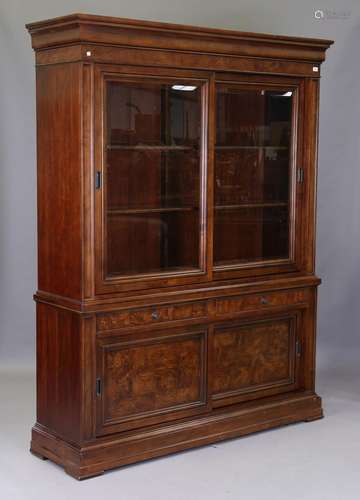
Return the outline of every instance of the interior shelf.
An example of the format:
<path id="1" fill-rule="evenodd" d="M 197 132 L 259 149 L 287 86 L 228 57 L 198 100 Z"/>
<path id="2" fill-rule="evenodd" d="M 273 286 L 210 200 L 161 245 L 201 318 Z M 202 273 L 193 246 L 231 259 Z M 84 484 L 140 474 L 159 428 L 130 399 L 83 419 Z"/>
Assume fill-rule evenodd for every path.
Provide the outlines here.
<path id="1" fill-rule="evenodd" d="M 108 209 L 106 213 L 111 214 L 118 215 L 135 214 L 162 213 L 173 212 L 186 212 L 198 210 L 198 207 L 192 206 L 186 207 L 169 207 L 147 208 L 139 208 L 117 209 Z"/>
<path id="2" fill-rule="evenodd" d="M 198 210 L 199 208 L 195 206 L 188 206 L 186 207 L 168 207 L 146 208 L 140 208 L 108 209 L 107 212 L 109 214 L 119 215 L 134 214 L 140 214 L 170 212 L 186 212 Z M 286 202 L 267 202 L 263 203 L 245 203 L 241 204 L 221 205 L 216 205 L 215 208 L 217 210 L 229 210 L 249 208 L 262 208 L 281 207 L 285 207 L 289 204 Z"/>
<path id="3" fill-rule="evenodd" d="M 215 150 L 223 151 L 224 150 L 235 150 L 252 149 L 256 149 L 254 150 L 261 149 L 282 150 L 286 150 L 290 149 L 286 146 L 275 146 L 255 145 L 247 145 L 249 146 L 243 145 L 217 145 L 219 146 L 215 146 Z"/>
<path id="4" fill-rule="evenodd" d="M 197 148 L 196 146 L 192 146 L 170 145 L 144 145 L 140 144 L 134 145 L 110 145 L 106 145 L 108 150 L 120 150 L 143 151 L 187 151 L 196 150 Z"/>
<path id="5" fill-rule="evenodd" d="M 267 202 L 263 203 L 245 203 L 241 204 L 223 205 L 216 205 L 215 208 L 217 210 L 229 210 L 247 208 L 262 208 L 281 207 L 285 207 L 289 204 L 286 202 Z"/>

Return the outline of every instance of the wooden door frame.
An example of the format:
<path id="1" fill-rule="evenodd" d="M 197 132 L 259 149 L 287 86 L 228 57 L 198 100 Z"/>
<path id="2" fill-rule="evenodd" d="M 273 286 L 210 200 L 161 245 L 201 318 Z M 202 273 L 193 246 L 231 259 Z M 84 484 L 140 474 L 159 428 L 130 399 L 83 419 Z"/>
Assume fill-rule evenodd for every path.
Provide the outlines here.
<path id="1" fill-rule="evenodd" d="M 213 280 L 225 280 L 235 278 L 253 277 L 302 271 L 303 229 L 306 222 L 303 212 L 303 186 L 297 182 L 297 172 L 299 165 L 303 165 L 303 136 L 304 120 L 305 82 L 303 78 L 284 77 L 272 75 L 245 75 L 230 73 L 215 73 L 215 85 L 221 84 L 247 89 L 251 88 L 281 89 L 290 89 L 296 94 L 293 102 L 292 123 L 292 131 L 290 177 L 290 210 L 289 219 L 290 223 L 289 238 L 290 250 L 288 259 L 282 259 L 266 260 L 233 265 L 213 266 Z M 217 109 L 215 101 L 212 108 Z M 216 100 L 216 89 L 213 93 Z"/>
<path id="2" fill-rule="evenodd" d="M 94 177 L 97 171 L 101 172 L 102 181 L 102 189 L 95 189 L 95 284 L 96 294 L 158 288 L 163 287 L 205 282 L 210 281 L 212 277 L 211 252 L 209 251 L 212 246 L 212 226 L 209 222 L 208 217 L 212 210 L 211 184 L 209 180 L 208 157 L 209 128 L 208 124 L 209 102 L 209 73 L 205 72 L 152 68 L 140 66 L 134 67 L 127 67 L 110 65 L 95 65 L 94 78 L 94 159 Z M 196 82 L 202 86 L 201 105 L 201 121 L 202 125 L 200 163 L 200 188 L 199 257 L 200 269 L 139 275 L 119 277 L 106 278 L 105 273 L 106 264 L 105 259 L 106 252 L 105 247 L 105 187 L 106 178 L 104 160 L 104 129 L 105 105 L 105 84 L 107 80 L 116 81 L 135 82 L 148 81 L 160 83 L 167 83 L 181 81 Z"/>

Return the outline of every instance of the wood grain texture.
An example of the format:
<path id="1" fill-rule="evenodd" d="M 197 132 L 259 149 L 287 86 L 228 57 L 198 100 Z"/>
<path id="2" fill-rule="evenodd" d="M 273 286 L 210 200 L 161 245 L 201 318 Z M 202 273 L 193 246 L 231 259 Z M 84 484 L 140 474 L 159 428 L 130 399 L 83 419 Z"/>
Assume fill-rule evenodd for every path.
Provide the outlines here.
<path id="1" fill-rule="evenodd" d="M 37 422 L 70 442 L 79 442 L 80 436 L 81 373 L 80 342 L 80 318 L 78 314 L 59 309 L 43 304 L 37 304 Z"/>
<path id="2" fill-rule="evenodd" d="M 79 480 L 115 467 L 297 421 L 322 418 L 321 400 L 315 393 L 316 318 L 317 278 L 314 270 L 317 139 L 320 65 L 332 41 L 248 33 L 76 14 L 28 25 L 36 55 L 37 75 L 39 280 L 37 294 L 37 422 L 33 430 L 31 452 L 54 461 Z M 292 92 L 292 108 L 271 115 L 247 96 L 252 90 L 258 96 L 269 91 L 284 98 L 282 91 Z M 280 226 L 270 223 L 266 231 L 259 221 L 263 215 L 281 218 L 285 207 L 290 225 L 284 252 L 279 250 Z M 244 89 L 244 97 L 224 104 L 222 122 L 216 102 L 216 88 Z M 249 129 L 263 129 L 266 141 L 257 152 L 242 150 L 249 145 Z M 263 151 L 275 136 L 290 152 L 270 159 Z M 173 96 L 173 84 L 197 87 L 195 95 Z M 232 205 L 232 217 L 218 216 L 214 233 L 216 210 L 222 213 Z M 218 149 L 223 145 L 239 147 L 238 153 Z M 247 230 L 236 230 L 232 223 L 236 217 Z M 173 237 L 165 245 L 165 230 L 171 227 Z M 266 140 L 267 120 L 275 123 Z M 265 251 L 260 251 L 265 238 L 268 242 Z M 98 171 L 102 176 L 98 184 L 95 180 Z M 288 230 L 285 220 L 281 234 Z M 238 126 L 241 113 L 245 122 Z"/>
<path id="3" fill-rule="evenodd" d="M 306 88 L 304 103 L 305 110 L 304 112 L 308 119 L 304 121 L 304 160 L 303 158 L 305 175 L 303 197 L 307 212 L 306 217 L 307 222 L 304 226 L 304 245 L 303 249 L 304 267 L 309 273 L 313 273 L 315 269 L 316 211 L 316 189 L 317 185 L 318 125 L 319 103 L 319 82 L 314 79 L 308 79 L 305 84 Z"/>
<path id="4" fill-rule="evenodd" d="M 34 49 L 48 48 L 54 46 L 75 43 L 92 43 L 116 45 L 127 45 L 137 47 L 154 47 L 158 49 L 177 50 L 223 54 L 244 55 L 255 57 L 322 62 L 325 56 L 325 50 L 334 42 L 326 40 L 251 33 L 166 23 L 162 23 L 84 14 L 73 14 L 68 16 L 27 24 L 27 28 L 31 34 Z"/>
<path id="5" fill-rule="evenodd" d="M 138 427 L 194 414 L 206 408 L 207 387 L 206 382 L 207 346 L 206 331 L 187 332 L 174 330 L 166 330 L 161 332 L 151 332 L 146 335 L 139 335 L 118 339 L 109 337 L 98 341 L 98 376 L 102 384 L 102 397 L 98 398 L 98 433 L 114 432 L 133 427 Z"/>
<path id="6" fill-rule="evenodd" d="M 175 66 L 181 67 L 187 70 L 227 72 L 227 71 L 236 72 L 241 75 L 254 74 L 262 75 L 266 74 L 277 75 L 284 75 L 296 77 L 311 77 L 317 80 L 320 76 L 320 71 L 314 72 L 314 63 L 293 60 L 291 61 L 268 59 L 259 60 L 253 57 L 223 55 L 207 53 L 194 53 L 178 51 L 160 51 L 156 49 L 142 49 L 88 44 L 42 50 L 36 53 L 36 62 L 39 66 L 43 65 L 78 61 L 112 65 L 114 64 L 129 65 L 133 64 L 140 65 L 150 65 L 158 70 L 165 68 L 171 69 Z M 86 55 L 90 52 L 90 56 Z"/>
<path id="7" fill-rule="evenodd" d="M 300 393 L 287 394 L 264 399 L 261 403 L 249 403 L 245 405 L 236 405 L 226 409 L 219 409 L 211 415 L 201 416 L 187 421 L 163 425 L 162 428 L 144 430 L 140 432 L 125 433 L 102 438 L 95 442 L 87 444 L 77 449 L 56 437 L 38 425 L 33 428 L 31 450 L 40 456 L 48 458 L 63 466 L 65 471 L 77 479 L 82 479 L 100 474 L 109 469 L 136 462 L 240 436 L 297 422 L 314 420 L 322 418 L 321 398 L 310 392 Z"/>
<path id="8" fill-rule="evenodd" d="M 292 305 L 306 303 L 309 297 L 309 292 L 305 289 L 299 289 L 301 290 L 274 293 L 254 294 L 226 299 L 222 298 L 217 299 L 209 305 L 210 314 L 220 317 L 242 312 L 266 310 L 268 307 Z"/>
<path id="9" fill-rule="evenodd" d="M 94 224 L 94 191 L 95 185 L 94 172 L 95 168 L 93 151 L 94 121 L 93 117 L 94 113 L 92 102 L 94 89 L 94 69 L 92 64 L 84 63 L 81 69 L 81 108 L 82 130 L 82 147 L 81 168 L 82 190 L 81 216 L 82 232 L 82 294 L 84 299 L 93 297 L 95 293 L 95 277 L 93 272 L 95 259 L 94 236 L 95 229 Z"/>
<path id="10" fill-rule="evenodd" d="M 82 203 L 81 190 L 81 118 L 80 97 L 81 65 L 75 63 L 41 68 L 37 69 L 37 140 L 38 162 L 38 258 L 39 262 L 38 279 L 40 290 L 72 298 L 81 298 L 82 241 L 81 226 L 81 207 Z"/>
<path id="11" fill-rule="evenodd" d="M 151 306 L 173 302 L 181 302 L 220 297 L 229 297 L 251 293 L 266 293 L 270 291 L 293 291 L 298 288 L 316 287 L 321 284 L 321 279 L 313 274 L 305 275 L 298 273 L 285 274 L 287 275 L 264 277 L 255 281 L 246 281 L 238 279 L 213 281 L 195 286 L 188 285 L 165 289 L 153 289 L 150 295 L 147 289 L 131 293 L 127 292 L 123 294 L 110 293 L 103 296 L 99 296 L 81 301 L 39 291 L 34 295 L 34 299 L 38 302 L 56 305 L 71 311 L 85 313 L 110 312 L 120 308 L 133 308 L 137 306 Z"/>
<path id="12" fill-rule="evenodd" d="M 216 327 L 214 332 L 212 378 L 213 382 L 212 393 L 214 399 L 218 399 L 276 386 L 288 386 L 287 389 L 294 388 L 295 378 L 295 332 L 292 318 L 281 318 L 268 321 L 261 321 L 243 325 Z"/>
<path id="13" fill-rule="evenodd" d="M 199 375 L 200 360 L 199 341 L 195 339 L 185 340 L 152 345 L 146 342 L 139 345 L 107 349 L 105 356 L 105 370 L 109 385 L 106 396 L 106 414 L 110 420 L 155 411 L 166 408 L 176 409 L 176 406 L 199 401 L 200 395 Z"/>
<path id="14" fill-rule="evenodd" d="M 115 312 L 109 314 L 97 315 L 97 327 L 98 331 L 103 331 L 148 324 L 156 324 L 160 322 L 187 320 L 202 318 L 206 318 L 207 314 L 207 302 L 196 302 L 188 304 L 168 306 L 140 309 L 136 309 L 131 311 Z"/>

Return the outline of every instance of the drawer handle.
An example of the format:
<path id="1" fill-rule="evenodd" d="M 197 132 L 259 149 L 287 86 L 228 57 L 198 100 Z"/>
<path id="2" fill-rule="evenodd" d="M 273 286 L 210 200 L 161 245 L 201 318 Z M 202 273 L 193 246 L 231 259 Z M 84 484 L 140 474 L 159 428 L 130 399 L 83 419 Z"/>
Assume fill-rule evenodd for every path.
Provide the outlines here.
<path id="1" fill-rule="evenodd" d="M 153 311 L 151 315 L 152 319 L 157 320 L 159 319 L 159 315 L 157 311 Z"/>
<path id="2" fill-rule="evenodd" d="M 261 304 L 265 305 L 269 304 L 269 301 L 266 297 L 262 296 L 260 300 Z"/>

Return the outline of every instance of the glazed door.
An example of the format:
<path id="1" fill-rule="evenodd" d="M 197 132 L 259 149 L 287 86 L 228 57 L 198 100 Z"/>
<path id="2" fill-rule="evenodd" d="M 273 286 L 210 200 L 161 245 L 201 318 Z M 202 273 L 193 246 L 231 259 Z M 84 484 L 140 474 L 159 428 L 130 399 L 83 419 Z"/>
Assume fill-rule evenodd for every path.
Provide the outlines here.
<path id="1" fill-rule="evenodd" d="M 301 175 L 296 175 L 298 160 L 301 154 L 300 141 L 299 111 L 302 94 L 300 82 L 259 83 L 249 80 L 245 83 L 220 81 L 216 82 L 216 107 L 215 111 L 216 135 L 214 150 L 215 167 L 214 198 L 214 276 L 220 278 L 293 271 L 299 268 L 300 223 L 297 219 L 296 205 L 299 199 Z"/>
<path id="2" fill-rule="evenodd" d="M 207 204 L 206 164 L 207 104 L 208 87 L 206 81 L 189 75 L 171 77 L 159 74 L 156 78 L 146 72 L 126 75 L 123 68 L 120 74 L 98 70 L 97 79 L 96 140 L 97 176 L 96 202 L 97 206 L 97 290 L 102 291 L 144 288 L 206 280 L 208 275 L 206 210 Z"/>

